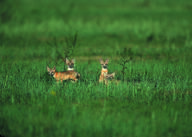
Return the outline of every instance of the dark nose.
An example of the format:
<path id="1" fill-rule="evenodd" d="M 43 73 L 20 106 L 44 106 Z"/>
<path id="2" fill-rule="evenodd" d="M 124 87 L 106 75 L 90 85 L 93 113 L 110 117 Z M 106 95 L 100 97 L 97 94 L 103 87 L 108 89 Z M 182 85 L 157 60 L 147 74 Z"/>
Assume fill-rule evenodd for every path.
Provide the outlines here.
<path id="1" fill-rule="evenodd" d="M 55 74 L 52 72 L 49 74 L 52 76 Z"/>
<path id="2" fill-rule="evenodd" d="M 69 68 L 73 68 L 75 66 L 73 65 L 69 65 Z"/>
<path id="3" fill-rule="evenodd" d="M 108 67 L 105 65 L 102 67 L 105 69 Z"/>

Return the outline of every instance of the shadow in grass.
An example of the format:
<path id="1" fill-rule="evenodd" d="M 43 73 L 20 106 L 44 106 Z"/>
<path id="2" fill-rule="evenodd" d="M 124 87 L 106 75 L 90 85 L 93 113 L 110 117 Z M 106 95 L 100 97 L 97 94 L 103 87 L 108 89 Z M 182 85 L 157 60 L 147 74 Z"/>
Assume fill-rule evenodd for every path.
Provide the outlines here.
<path id="1" fill-rule="evenodd" d="M 46 72 L 40 76 L 41 81 L 42 81 L 47 84 L 52 85 L 54 81 L 54 78 L 51 76 Z"/>
<path id="2" fill-rule="evenodd" d="M 7 120 L 3 119 L 5 118 L 0 117 L 0 129 L 1 129 L 0 133 L 0 137 L 4 137 L 8 135 L 9 132 L 10 134 L 10 132 L 7 122 L 8 124 Z"/>

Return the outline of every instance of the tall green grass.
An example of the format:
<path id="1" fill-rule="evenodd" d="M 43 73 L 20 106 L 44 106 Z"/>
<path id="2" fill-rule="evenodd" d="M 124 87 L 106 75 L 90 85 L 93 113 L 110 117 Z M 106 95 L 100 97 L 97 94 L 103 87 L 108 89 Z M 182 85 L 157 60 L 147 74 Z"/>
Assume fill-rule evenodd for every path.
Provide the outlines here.
<path id="1" fill-rule="evenodd" d="M 191 65 L 181 62 L 176 64 L 172 64 L 152 62 L 140 62 L 127 64 L 128 69 L 125 82 L 122 82 L 117 85 L 113 84 L 106 86 L 98 83 L 99 73 L 100 69 L 99 62 L 94 62 L 90 64 L 82 62 L 76 69 L 82 76 L 80 80 L 76 83 L 66 82 L 58 84 L 46 73 L 46 62 L 42 63 L 36 61 L 24 63 L 7 63 L 1 66 L 1 90 L 0 103 L 2 104 L 0 117 L 1 121 L 0 126 L 2 127 L 1 134 L 7 136 L 83 136 L 161 136 L 165 135 L 176 136 L 191 136 L 191 113 L 190 109 L 191 103 Z M 117 70 L 117 76 L 121 79 L 120 68 L 119 64 L 111 63 L 109 67 L 109 71 Z M 63 70 L 62 66 L 57 69 Z"/>

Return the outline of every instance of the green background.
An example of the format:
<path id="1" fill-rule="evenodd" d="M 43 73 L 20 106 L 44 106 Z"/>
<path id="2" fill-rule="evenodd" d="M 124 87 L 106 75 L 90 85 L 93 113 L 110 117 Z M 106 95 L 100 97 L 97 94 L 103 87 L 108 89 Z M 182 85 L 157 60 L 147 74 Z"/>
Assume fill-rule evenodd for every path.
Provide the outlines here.
<path id="1" fill-rule="evenodd" d="M 162 136 L 167 137 L 190 137 L 192 134 L 192 113 L 191 109 L 192 103 L 192 53 L 192 1 L 188 0 L 94 0 L 14 0 L 0 0 L 0 84 L 1 88 L 0 93 L 0 136 L 27 137 L 37 136 L 42 137 L 56 136 L 77 137 L 95 136 L 104 137 L 108 136 L 113 137 L 158 137 Z M 76 58 L 75 70 L 81 74 L 80 80 L 76 83 L 72 83 L 69 81 L 57 84 L 53 78 L 48 75 L 46 68 L 56 66 L 57 71 L 62 71 L 66 70 L 63 60 L 66 56 L 70 58 Z M 98 83 L 101 67 L 99 61 L 100 58 L 109 58 L 109 73 L 116 72 L 116 79 L 121 81 L 117 85 L 113 83 L 107 86 Z M 127 62 L 123 81 L 122 64 L 122 56 L 131 60 Z"/>

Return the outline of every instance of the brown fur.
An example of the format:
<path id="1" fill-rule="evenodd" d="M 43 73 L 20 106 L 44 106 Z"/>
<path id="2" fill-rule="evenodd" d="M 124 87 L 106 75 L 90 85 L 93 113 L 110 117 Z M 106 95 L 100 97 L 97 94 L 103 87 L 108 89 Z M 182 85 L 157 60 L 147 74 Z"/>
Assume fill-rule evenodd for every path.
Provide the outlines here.
<path id="1" fill-rule="evenodd" d="M 115 74 L 116 73 L 108 74 L 107 64 L 108 65 L 109 60 L 108 59 L 105 61 L 104 62 L 101 58 L 100 60 L 100 63 L 102 67 L 100 76 L 99 81 L 101 83 L 108 84 L 108 81 L 112 80 L 113 78 L 114 80 Z"/>
<path id="2" fill-rule="evenodd" d="M 58 83 L 59 81 L 63 82 L 63 80 L 74 80 L 76 82 L 80 76 L 80 74 L 79 73 L 74 71 L 75 70 L 60 72 L 56 72 L 56 68 L 55 67 L 52 69 L 51 70 L 48 66 L 47 69 L 47 70 L 49 73 L 51 75 L 55 78 Z"/>
<path id="3" fill-rule="evenodd" d="M 107 70 L 108 60 L 109 62 L 108 58 L 105 62 L 101 59 L 100 58 L 100 63 L 102 67 L 100 76 L 99 81 L 100 82 L 104 82 L 105 80 L 105 76 L 103 76 L 108 74 L 108 68 Z"/>
<path id="4" fill-rule="evenodd" d="M 105 81 L 105 77 L 108 73 L 108 70 L 103 70 L 102 68 L 99 80 L 99 82 L 104 82 Z"/>

